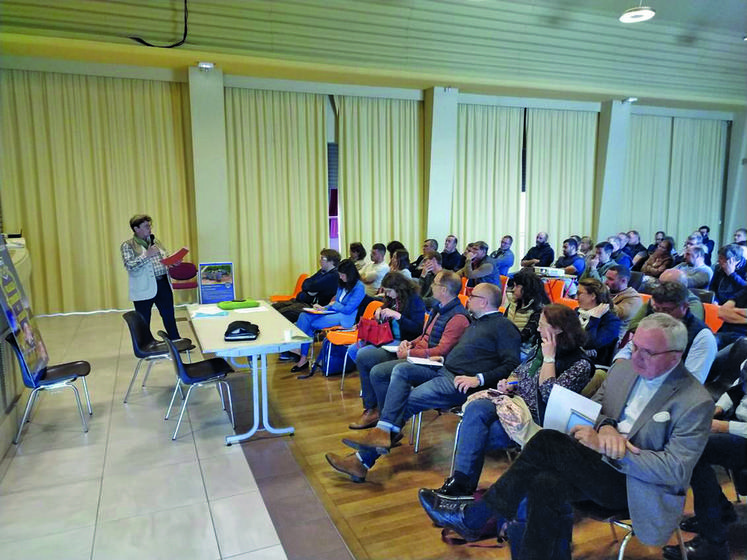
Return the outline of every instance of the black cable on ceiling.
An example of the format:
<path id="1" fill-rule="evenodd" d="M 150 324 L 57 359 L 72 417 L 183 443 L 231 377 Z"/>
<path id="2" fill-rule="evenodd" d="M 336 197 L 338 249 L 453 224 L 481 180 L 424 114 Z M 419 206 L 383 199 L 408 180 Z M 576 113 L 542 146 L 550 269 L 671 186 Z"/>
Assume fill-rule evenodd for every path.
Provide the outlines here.
<path id="1" fill-rule="evenodd" d="M 184 0 L 184 29 L 182 39 L 179 41 L 170 45 L 166 45 L 162 46 L 152 44 L 139 37 L 134 36 L 130 36 L 129 38 L 141 44 L 149 47 L 162 48 L 171 48 L 181 46 L 185 41 L 187 37 L 188 31 L 188 15 L 187 0 Z"/>

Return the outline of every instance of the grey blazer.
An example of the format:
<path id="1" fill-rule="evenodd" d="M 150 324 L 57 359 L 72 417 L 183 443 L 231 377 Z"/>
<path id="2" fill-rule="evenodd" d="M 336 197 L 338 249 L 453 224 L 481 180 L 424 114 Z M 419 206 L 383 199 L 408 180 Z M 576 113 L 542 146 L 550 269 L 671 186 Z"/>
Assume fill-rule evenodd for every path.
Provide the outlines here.
<path id="1" fill-rule="evenodd" d="M 708 438 L 715 404 L 706 390 L 680 363 L 671 373 L 644 409 L 632 428 L 627 438 L 642 451 L 637 455 L 629 452 L 620 460 L 605 459 L 613 467 L 626 475 L 629 510 L 636 535 L 644 544 L 661 546 L 669 539 L 681 517 L 692 471 L 704 448 Z M 598 425 L 606 418 L 620 420 L 624 407 L 638 377 L 628 360 L 621 360 L 614 365 L 602 386 L 592 399 L 602 404 Z"/>

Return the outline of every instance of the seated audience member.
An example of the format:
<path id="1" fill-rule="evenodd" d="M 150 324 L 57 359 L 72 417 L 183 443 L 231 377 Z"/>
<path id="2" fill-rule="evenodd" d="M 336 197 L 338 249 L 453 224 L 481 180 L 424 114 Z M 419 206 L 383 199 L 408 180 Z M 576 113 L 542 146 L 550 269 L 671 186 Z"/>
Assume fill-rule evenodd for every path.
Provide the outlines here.
<path id="1" fill-rule="evenodd" d="M 569 238 L 564 240 L 562 249 L 563 253 L 563 256 L 558 258 L 553 266 L 557 268 L 563 268 L 566 274 L 579 276 L 583 273 L 586 264 L 584 258 L 578 254 L 578 245 L 575 239 Z"/>
<path id="2" fill-rule="evenodd" d="M 513 276 L 514 287 L 511 298 L 507 298 L 504 304 L 506 318 L 518 328 L 521 336 L 522 358 L 526 356 L 539 340 L 538 324 L 543 307 L 550 302 L 541 279 L 530 269 L 522 269 Z"/>
<path id="3" fill-rule="evenodd" d="M 707 289 L 710 284 L 713 274 L 712 269 L 705 264 L 705 253 L 702 245 L 693 245 L 686 248 L 684 254 L 685 262 L 678 264 L 674 268 L 683 271 L 687 277 L 688 284 L 688 288 Z"/>
<path id="4" fill-rule="evenodd" d="M 430 251 L 438 252 L 438 244 L 437 240 L 433 239 L 426 239 L 423 243 L 423 253 L 419 255 L 415 262 L 409 265 L 409 268 L 412 278 L 420 278 L 422 271 L 422 262 L 426 253 Z"/>
<path id="5" fill-rule="evenodd" d="M 488 245 L 483 241 L 478 241 L 471 244 L 470 258 L 466 261 L 465 266 L 457 273 L 462 277 L 468 278 L 468 286 L 473 287 L 481 283 L 490 283 L 500 286 L 500 277 L 494 260 L 488 256 Z"/>
<path id="6" fill-rule="evenodd" d="M 550 559 L 557 549 L 569 547 L 572 527 L 559 522 L 559 512 L 566 510 L 572 502 L 591 500 L 607 510 L 629 510 L 636 537 L 645 545 L 663 545 L 668 541 L 679 522 L 691 473 L 705 446 L 713 411 L 713 402 L 708 393 L 688 372 L 680 362 L 686 339 L 685 326 L 668 316 L 657 314 L 643 320 L 635 336 L 636 353 L 632 360 L 617 363 L 593 399 L 603 406 L 595 426 L 574 426 L 569 435 L 553 430 L 540 430 L 529 442 L 507 471 L 476 501 L 445 497 L 425 489 L 420 491 L 420 503 L 437 526 L 452 529 L 468 541 L 476 540 L 489 517 L 515 519 L 521 502 L 526 498 L 528 515 L 522 543 L 522 558 Z M 667 424 L 656 421 L 663 411 L 667 411 Z"/>
<path id="7" fill-rule="evenodd" d="M 421 334 L 413 336 L 403 336 L 396 355 L 376 346 L 366 346 L 359 350 L 356 359 L 361 385 L 361 394 L 364 410 L 360 420 L 349 425 L 349 429 L 366 429 L 375 426 L 379 419 L 380 410 L 383 408 L 388 384 L 384 381 L 391 377 L 393 369 L 400 364 L 407 363 L 407 356 L 432 359 L 439 357 L 444 358 L 457 342 L 469 324 L 469 315 L 457 296 L 461 288 L 461 281 L 451 270 L 437 274 L 434 283 L 434 297 L 437 301 Z M 382 381 L 375 387 L 372 382 L 372 376 Z"/>
<path id="8" fill-rule="evenodd" d="M 601 282 L 608 269 L 617 264 L 611 257 L 613 250 L 613 246 L 608 242 L 600 242 L 595 247 L 595 254 L 591 258 L 587 257 L 587 262 L 583 273 L 580 277 L 580 281 L 588 278 L 595 279 Z"/>
<path id="9" fill-rule="evenodd" d="M 530 249 L 521 261 L 521 267 L 535 267 L 533 266 L 550 267 L 554 259 L 554 251 L 548 242 L 548 234 L 545 232 L 539 232 L 536 236 L 536 245 Z"/>
<path id="10" fill-rule="evenodd" d="M 499 275 L 507 276 L 510 269 L 514 263 L 514 255 L 511 249 L 513 238 L 509 234 L 502 237 L 499 249 L 491 253 L 490 256 L 495 262 Z"/>
<path id="11" fill-rule="evenodd" d="M 386 252 L 386 248 L 382 243 L 377 243 L 373 245 L 370 253 L 371 261 L 363 266 L 360 270 L 360 279 L 365 286 L 366 295 L 372 298 L 376 296 L 380 287 L 383 278 L 389 270 L 389 266 L 383 262 Z"/>
<path id="12" fill-rule="evenodd" d="M 303 281 L 301 290 L 292 300 L 274 303 L 273 307 L 278 311 L 288 320 L 294 323 L 298 320 L 300 314 L 304 308 L 316 304 L 323 306 L 327 305 L 335 294 L 338 287 L 338 280 L 337 267 L 340 261 L 340 255 L 335 249 L 323 249 L 320 254 L 320 269 L 315 273 Z"/>
<path id="13" fill-rule="evenodd" d="M 674 266 L 676 266 L 685 263 L 686 261 L 685 253 L 689 247 L 698 246 L 702 246 L 702 236 L 698 230 L 688 236 L 684 245 L 681 253 L 674 255 Z"/>
<path id="14" fill-rule="evenodd" d="M 366 265 L 368 262 L 366 258 L 367 254 L 365 247 L 359 242 L 354 242 L 349 245 L 349 259 L 354 262 L 356 268 L 360 271 L 362 267 Z"/>
<path id="15" fill-rule="evenodd" d="M 583 256 L 586 257 L 594 251 L 594 243 L 592 239 L 588 236 L 582 236 L 578 244 L 578 253 Z"/>
<path id="16" fill-rule="evenodd" d="M 393 240 L 388 243 L 386 247 L 389 254 L 390 260 L 394 255 L 397 250 L 406 250 L 406 248 L 401 242 L 397 240 Z"/>
<path id="17" fill-rule="evenodd" d="M 581 323 L 587 334 L 587 340 L 584 348 L 597 365 L 609 365 L 620 337 L 621 327 L 622 322 L 612 309 L 610 292 L 606 286 L 596 279 L 585 279 L 580 282 L 578 287 L 577 298 L 579 304 L 578 312 Z"/>
<path id="18" fill-rule="evenodd" d="M 624 250 L 632 260 L 639 255 L 643 256 L 647 256 L 647 250 L 645 246 L 640 242 L 640 233 L 636 230 L 631 230 L 627 233 L 628 239 L 628 243 Z"/>
<path id="19" fill-rule="evenodd" d="M 655 234 L 655 238 L 654 243 L 650 244 L 647 249 L 648 255 L 652 255 L 656 250 L 661 242 L 666 237 L 666 233 L 662 231 L 657 231 Z"/>
<path id="20" fill-rule="evenodd" d="M 338 325 L 344 328 L 351 328 L 355 322 L 358 308 L 365 295 L 365 289 L 363 284 L 360 280 L 358 270 L 352 261 L 345 259 L 339 263 L 338 269 L 339 279 L 339 286 L 335 295 L 328 305 L 324 306 L 314 304 L 313 309 L 320 311 L 333 311 L 329 314 L 316 314 L 305 311 L 301 313 L 296 325 L 300 330 L 310 337 L 314 335 L 315 331 Z M 293 352 L 298 358 L 296 364 L 291 368 L 291 372 L 298 372 L 309 369 L 308 357 L 309 343 L 303 343 L 299 352 Z"/>
<path id="21" fill-rule="evenodd" d="M 433 292 L 435 277 L 443 270 L 442 263 L 442 254 L 435 251 L 431 251 L 425 253 L 422 263 L 422 274 L 418 280 L 420 285 L 420 293 L 427 309 L 429 310 L 438 303 Z"/>
<path id="22" fill-rule="evenodd" d="M 442 265 L 444 269 L 455 271 L 455 272 L 463 268 L 466 260 L 459 252 L 457 248 L 458 239 L 454 235 L 450 235 L 445 238 L 444 251 L 441 252 L 442 258 Z"/>
<path id="23" fill-rule="evenodd" d="M 386 394 L 377 425 L 360 438 L 344 438 L 342 442 L 358 451 L 344 458 L 333 454 L 326 454 L 327 460 L 334 469 L 349 476 L 356 482 L 362 482 L 380 455 L 388 453 L 405 423 L 409 418 L 422 411 L 437 408 L 447 408 L 463 404 L 469 394 L 480 388 L 495 387 L 499 380 L 506 378 L 519 363 L 519 334 L 515 327 L 498 312 L 501 294 L 500 289 L 495 285 L 484 283 L 476 286 L 469 298 L 468 306 L 474 320 L 445 358 L 443 367 L 422 365 L 407 362 L 396 365 L 383 379 L 372 375 L 372 384 L 378 396 L 381 391 L 376 387 L 386 387 Z"/>
<path id="24" fill-rule="evenodd" d="M 735 244 L 729 244 L 719 249 L 718 254 L 718 265 L 714 272 L 709 289 L 715 293 L 716 302 L 720 303 L 724 303 L 735 297 L 738 292 L 747 287 L 747 263 L 743 257 L 739 246 Z"/>
<path id="25" fill-rule="evenodd" d="M 658 279 L 663 271 L 673 266 L 673 261 L 672 252 L 674 243 L 671 237 L 665 237 L 659 244 L 656 250 L 649 257 L 643 265 L 641 271 L 645 276 L 643 282 L 652 286 L 656 284 L 655 280 Z"/>
<path id="26" fill-rule="evenodd" d="M 747 467 L 747 367 L 743 364 L 740 375 L 740 382 L 723 394 L 716 404 L 709 437 L 704 451 L 693 470 L 690 483 L 693 490 L 695 515 L 681 522 L 680 526 L 685 531 L 699 533 L 695 538 L 685 543 L 688 560 L 729 560 L 730 556 L 727 541 L 727 530 L 729 525 L 737 520 L 737 513 L 733 505 L 725 496 L 712 465 L 719 465 L 731 471 L 738 471 Z M 680 560 L 681 556 L 679 546 L 664 546 L 663 555 L 666 560 Z"/>
<path id="27" fill-rule="evenodd" d="M 398 344 L 403 340 L 411 340 L 415 338 L 421 333 L 424 321 L 425 307 L 418 293 L 417 285 L 398 272 L 388 272 L 382 281 L 381 290 L 384 296 L 384 305 L 375 311 L 374 318 L 381 322 L 390 321 L 393 341 L 387 344 Z M 348 356 L 356 362 L 356 355 L 364 343 L 352 344 L 348 349 Z"/>
<path id="28" fill-rule="evenodd" d="M 643 306 L 643 301 L 639 293 L 634 289 L 628 285 L 631 274 L 630 269 L 621 265 L 615 265 L 605 272 L 605 284 L 609 290 L 612 297 L 613 311 L 621 321 L 621 337 L 627 329 L 630 322 Z"/>
<path id="29" fill-rule="evenodd" d="M 516 368 L 507 380 L 498 381 L 497 389 L 502 393 L 521 397 L 526 402 L 535 423 L 541 426 L 544 419 L 544 410 L 552 387 L 556 384 L 578 393 L 587 385 L 593 373 L 593 364 L 582 349 L 586 336 L 573 310 L 557 303 L 544 307 L 538 328 L 542 343 L 536 346 L 530 359 Z M 472 396 L 464 407 L 459 439 L 457 443 L 453 475 L 446 480 L 440 489 L 434 491 L 438 494 L 449 496 L 471 496 L 477 487 L 482 469 L 486 451 L 508 448 L 514 444 L 498 420 L 495 404 L 486 391 L 480 391 Z"/>
<path id="30" fill-rule="evenodd" d="M 409 254 L 405 249 L 397 249 L 392 255 L 389 264 L 389 270 L 393 272 L 399 272 L 409 280 L 413 280 L 409 268 L 410 265 Z"/>
<path id="31" fill-rule="evenodd" d="M 645 308 L 646 316 L 656 313 L 665 313 L 682 322 L 687 330 L 687 343 L 684 349 L 683 356 L 685 366 L 701 383 L 705 382 L 717 352 L 717 347 L 714 335 L 704 322 L 693 315 L 688 306 L 687 296 L 689 290 L 680 282 L 663 282 L 655 288 L 651 300 Z M 614 357 L 615 361 L 622 359 L 630 359 L 633 353 L 633 347 L 632 342 L 628 342 Z M 629 331 L 632 335 L 641 321 L 630 327 Z"/>
<path id="32" fill-rule="evenodd" d="M 702 236 L 702 243 L 704 247 L 705 255 L 705 264 L 710 267 L 712 264 L 712 259 L 715 248 L 715 242 L 709 238 L 710 226 L 704 225 L 699 227 L 699 231 Z"/>
<path id="33" fill-rule="evenodd" d="M 742 337 L 747 336 L 747 286 L 733 297 L 735 298 L 728 301 L 718 308 L 718 315 L 724 322 L 716 334 L 719 349 L 721 349 Z"/>
<path id="34" fill-rule="evenodd" d="M 688 287 L 687 292 L 687 299 L 688 307 L 695 317 L 701 320 L 705 320 L 705 311 L 701 299 L 693 292 Z M 662 273 L 659 279 L 659 283 L 670 282 L 680 283 L 687 288 L 687 278 L 685 274 L 682 270 L 672 269 L 668 269 Z M 641 319 L 648 314 L 647 311 L 651 307 L 650 306 L 643 306 L 639 312 L 630 323 L 629 328 L 634 328 Z"/>
<path id="35" fill-rule="evenodd" d="M 620 244 L 620 240 L 618 236 L 610 236 L 607 240 L 613 247 L 613 251 L 610 257 L 617 264 L 627 266 L 628 268 L 632 267 L 632 261 L 628 255 L 622 250 Z"/>
<path id="36" fill-rule="evenodd" d="M 734 233 L 733 238 L 733 242 L 740 246 L 747 246 L 747 229 L 743 228 L 738 228 Z"/>

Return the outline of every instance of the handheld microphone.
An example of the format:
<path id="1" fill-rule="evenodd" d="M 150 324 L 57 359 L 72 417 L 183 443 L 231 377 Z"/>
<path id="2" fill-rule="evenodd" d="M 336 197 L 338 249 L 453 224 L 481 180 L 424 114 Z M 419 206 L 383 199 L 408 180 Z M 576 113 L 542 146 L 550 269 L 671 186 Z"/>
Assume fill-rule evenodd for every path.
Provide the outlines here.
<path id="1" fill-rule="evenodd" d="M 155 243 L 155 238 L 154 234 L 151 234 L 149 240 L 150 238 L 150 244 L 152 247 Z"/>

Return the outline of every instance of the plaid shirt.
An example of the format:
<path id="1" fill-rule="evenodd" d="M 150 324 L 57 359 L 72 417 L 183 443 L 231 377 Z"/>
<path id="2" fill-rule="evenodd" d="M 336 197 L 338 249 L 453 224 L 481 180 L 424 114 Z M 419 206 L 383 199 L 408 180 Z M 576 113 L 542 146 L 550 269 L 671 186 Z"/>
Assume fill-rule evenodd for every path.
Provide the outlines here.
<path id="1" fill-rule="evenodd" d="M 159 254 L 148 258 L 145 253 L 145 249 L 131 239 L 129 239 L 122 243 L 120 248 L 124 266 L 128 272 L 140 268 L 148 263 L 152 264 L 155 277 L 159 277 L 168 274 L 168 268 L 159 261 L 165 257 L 169 254 L 157 239 L 154 244 L 159 250 Z"/>

